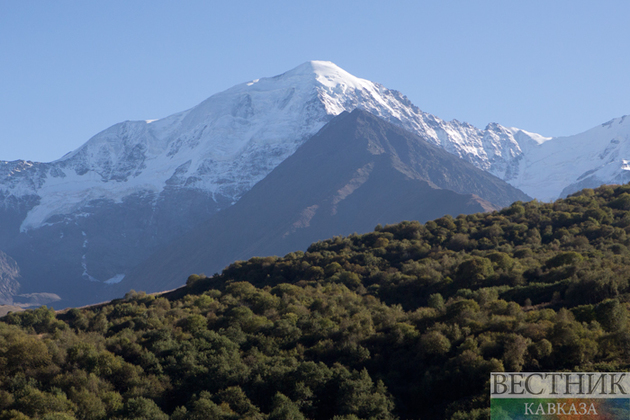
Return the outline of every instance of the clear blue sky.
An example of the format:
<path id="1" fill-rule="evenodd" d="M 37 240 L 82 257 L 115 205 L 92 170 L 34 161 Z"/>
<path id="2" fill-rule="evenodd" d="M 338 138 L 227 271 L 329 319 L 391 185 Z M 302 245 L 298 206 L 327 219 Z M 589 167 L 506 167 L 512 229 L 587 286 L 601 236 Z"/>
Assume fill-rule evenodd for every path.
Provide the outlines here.
<path id="1" fill-rule="evenodd" d="M 116 0 L 100 1 L 0 0 L 0 160 L 51 161 L 80 146 L 96 133 L 122 120 L 159 118 L 187 109 L 213 94 L 252 79 L 279 74 L 311 59 L 329 60 L 353 74 L 401 91 L 423 110 L 447 120 L 458 119 L 483 128 L 490 121 L 552 136 L 575 134 L 616 117 L 630 113 L 630 1 L 531 0 L 523 1 L 417 1 L 323 1 L 204 1 Z"/>

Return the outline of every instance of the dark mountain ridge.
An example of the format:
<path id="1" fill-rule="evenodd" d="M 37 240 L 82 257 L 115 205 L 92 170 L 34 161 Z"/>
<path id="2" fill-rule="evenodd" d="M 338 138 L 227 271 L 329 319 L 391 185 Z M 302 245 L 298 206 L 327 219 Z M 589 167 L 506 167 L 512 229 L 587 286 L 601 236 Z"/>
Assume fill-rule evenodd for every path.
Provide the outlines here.
<path id="1" fill-rule="evenodd" d="M 408 220 L 426 221 L 446 214 L 457 215 L 497 209 L 519 200 L 530 200 L 528 196 L 501 180 L 448 153 L 413 134 L 380 119 L 365 111 L 357 109 L 351 113 L 344 113 L 334 119 L 248 192 L 236 203 L 190 231 L 134 269 L 119 286 L 119 293 L 131 289 L 153 291 L 163 290 L 179 286 L 190 272 L 218 272 L 233 261 L 257 256 L 280 255 L 299 249 L 305 250 L 311 243 L 329 237 L 373 230 L 374 226 Z"/>

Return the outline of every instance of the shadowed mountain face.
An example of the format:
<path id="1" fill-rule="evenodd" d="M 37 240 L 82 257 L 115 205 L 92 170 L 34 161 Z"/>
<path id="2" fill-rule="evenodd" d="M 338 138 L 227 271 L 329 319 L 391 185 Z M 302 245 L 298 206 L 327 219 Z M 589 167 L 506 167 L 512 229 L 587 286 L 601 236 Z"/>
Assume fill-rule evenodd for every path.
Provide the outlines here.
<path id="1" fill-rule="evenodd" d="M 410 133 L 361 110 L 344 113 L 334 119 L 248 192 L 234 205 L 217 214 L 150 258 L 134 270 L 118 287 L 120 293 L 130 289 L 152 291 L 163 290 L 181 285 L 190 273 L 216 273 L 233 261 L 254 256 L 281 255 L 298 250 L 305 250 L 312 242 L 338 235 L 371 231 L 377 225 L 409 220 L 425 221 L 448 214 L 454 216 L 497 209 L 518 200 L 530 200 L 528 196 L 508 184 Z"/>

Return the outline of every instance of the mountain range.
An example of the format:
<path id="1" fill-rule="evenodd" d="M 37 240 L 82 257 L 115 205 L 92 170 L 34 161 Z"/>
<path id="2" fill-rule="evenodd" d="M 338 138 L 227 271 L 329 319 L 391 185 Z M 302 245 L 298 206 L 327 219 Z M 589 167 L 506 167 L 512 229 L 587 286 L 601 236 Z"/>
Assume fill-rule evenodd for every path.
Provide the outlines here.
<path id="1" fill-rule="evenodd" d="M 506 182 L 523 192 L 480 194 L 461 180 L 441 185 L 434 172 L 411 163 L 391 164 L 386 171 L 375 161 L 364 161 L 361 167 L 350 165 L 336 182 L 347 182 L 349 191 L 369 173 L 369 185 L 378 181 L 379 170 L 387 173 L 387 186 L 398 176 L 397 186 L 411 185 L 407 199 L 418 193 L 417 203 L 424 199 L 420 191 L 477 195 L 460 200 L 462 207 L 435 207 L 453 215 L 501 207 L 516 199 L 536 198 L 547 201 L 581 188 L 628 181 L 628 169 L 630 119 L 620 118 L 576 136 L 552 138 L 492 123 L 483 130 L 455 120 L 448 122 L 418 109 L 401 93 L 352 75 L 329 62 L 311 61 L 281 75 L 244 83 L 212 96 L 192 109 L 157 120 L 122 122 L 102 131 L 76 150 L 53 162 L 0 161 L 0 249 L 16 262 L 20 269 L 19 292 L 13 288 L 7 303 L 39 304 L 61 299 L 58 304 L 81 304 L 109 298 L 113 291 L 137 283 L 142 290 L 175 280 L 161 279 L 143 285 L 129 276 L 133 269 L 168 248 L 187 232 L 197 232 L 242 198 L 340 114 L 360 109 L 380 119 L 377 125 L 385 123 L 402 130 L 459 158 L 440 174 L 448 179 L 454 168 L 467 163 L 493 176 L 486 189 L 498 187 L 507 192 Z M 320 201 L 297 201 L 289 206 L 309 221 L 309 206 L 316 206 L 312 227 L 326 206 L 328 214 L 334 210 L 335 192 L 331 178 Z M 323 231 L 317 238 L 371 228 L 372 215 L 362 224 L 346 224 Z M 423 215 L 392 210 L 390 223 Z M 258 207 L 249 217 L 264 220 L 265 211 Z M 394 155 L 382 154 L 403 161 L 405 153 L 396 147 Z M 315 184 L 301 183 L 305 195 L 315 190 Z M 353 215 L 339 211 L 338 220 L 352 220 Z M 297 237 L 306 230 L 298 229 L 288 236 Z M 358 190 L 346 202 L 361 196 Z M 391 145 L 391 139 L 376 141 Z M 369 118 L 364 114 L 354 122 Z M 262 247 L 251 252 L 265 252 Z M 417 207 L 409 201 L 408 208 Z"/>

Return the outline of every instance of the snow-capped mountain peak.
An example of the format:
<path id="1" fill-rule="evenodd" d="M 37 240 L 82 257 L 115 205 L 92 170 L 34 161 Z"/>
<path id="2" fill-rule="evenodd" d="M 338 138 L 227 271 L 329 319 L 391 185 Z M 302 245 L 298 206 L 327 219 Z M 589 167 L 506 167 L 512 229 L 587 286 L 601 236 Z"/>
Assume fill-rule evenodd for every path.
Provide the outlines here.
<path id="1" fill-rule="evenodd" d="M 283 74 L 242 83 L 210 97 L 191 109 L 157 120 L 122 122 L 100 132 L 75 151 L 51 163 L 4 163 L 0 167 L 0 197 L 37 197 L 38 204 L 29 210 L 22 224 L 22 230 L 34 229 L 50 221 L 51 216 L 76 213 L 91 201 L 101 199 L 119 202 L 129 195 L 151 193 L 157 199 L 165 190 L 173 188 L 210 194 L 216 202 L 233 203 L 336 115 L 359 108 L 422 136 L 427 140 L 522 189 L 529 195 L 544 199 L 558 196 L 565 187 L 592 168 L 575 164 L 555 180 L 544 178 L 536 163 L 546 159 L 547 152 L 564 158 L 582 147 L 593 147 L 587 141 L 554 139 L 493 123 L 482 130 L 457 120 L 446 122 L 417 108 L 402 94 L 378 84 L 355 76 L 328 61 L 309 61 Z M 622 118 L 603 125 L 585 137 L 615 134 L 616 138 L 630 131 Z M 598 171 L 609 165 L 602 175 L 621 170 L 620 158 L 630 159 L 625 153 L 612 163 L 604 164 Z"/>
<path id="2" fill-rule="evenodd" d="M 281 75 L 243 83 L 216 94 L 191 109 L 154 121 L 128 121 L 117 124 L 97 134 L 77 150 L 52 163 L 35 165 L 38 170 L 16 182 L 7 178 L 0 181 L 4 196 L 30 194 L 40 197 L 39 205 L 29 211 L 22 225 L 22 231 L 42 226 L 53 215 L 73 213 L 94 199 L 121 201 L 126 196 L 146 191 L 158 194 L 168 187 L 201 190 L 213 195 L 217 200 L 233 202 L 293 152 L 303 142 L 339 113 L 359 107 L 414 131 L 425 131 L 427 124 L 441 124 L 440 120 L 419 111 L 402 95 L 370 81 L 355 77 L 330 62 L 311 61 Z"/>

